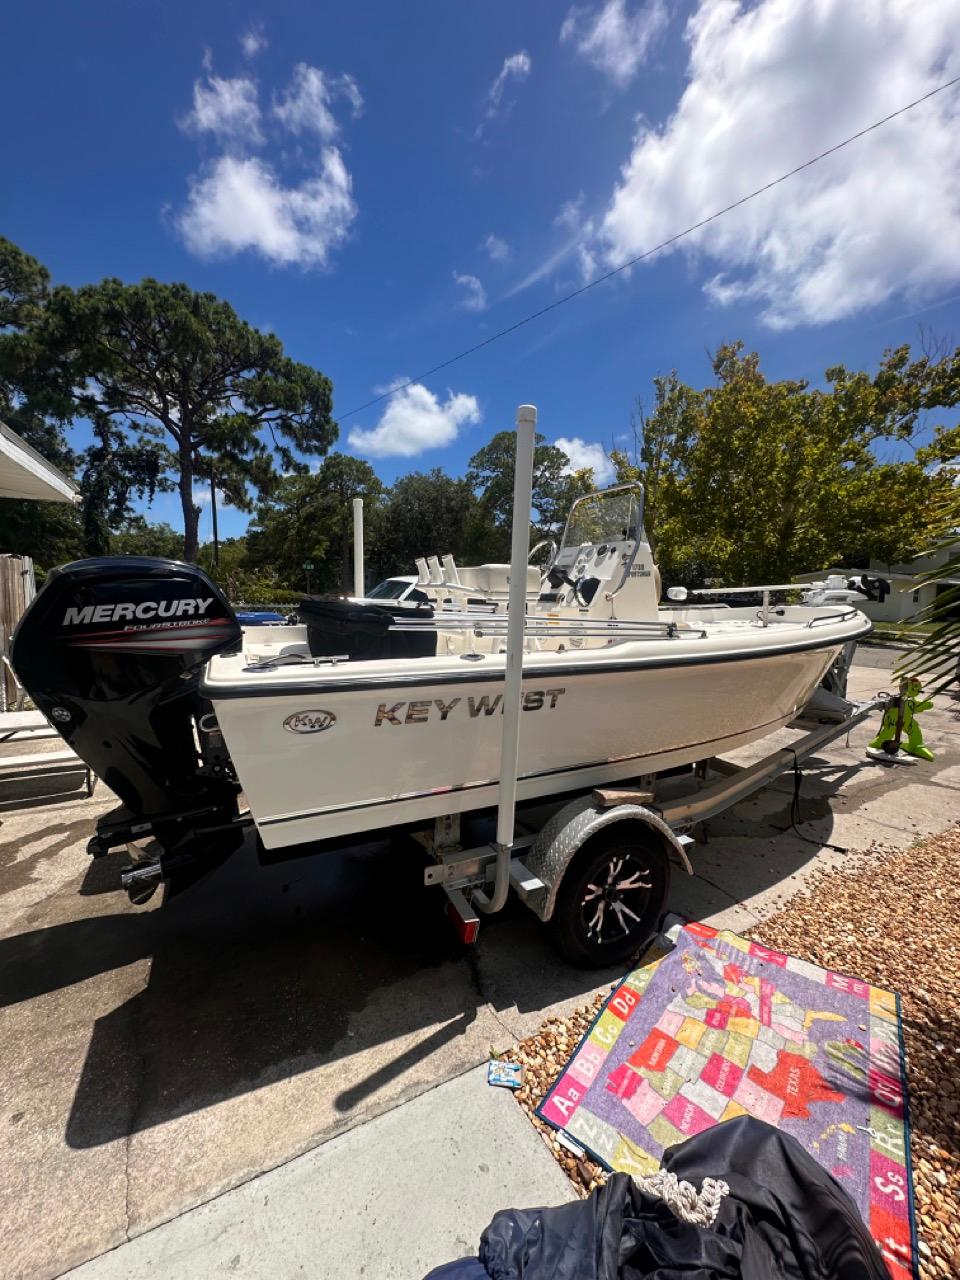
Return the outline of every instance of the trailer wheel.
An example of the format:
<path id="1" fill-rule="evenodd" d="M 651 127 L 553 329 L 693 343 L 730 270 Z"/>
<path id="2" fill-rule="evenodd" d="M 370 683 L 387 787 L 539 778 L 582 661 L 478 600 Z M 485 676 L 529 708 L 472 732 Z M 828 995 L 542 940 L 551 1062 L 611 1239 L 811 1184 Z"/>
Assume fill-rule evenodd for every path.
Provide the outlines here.
<path id="1" fill-rule="evenodd" d="M 551 922 L 554 940 L 565 959 L 580 967 L 603 967 L 622 962 L 637 953 L 655 935 L 664 911 L 669 887 L 670 872 L 667 854 L 656 838 L 637 830 L 637 823 L 629 823 L 633 833 L 627 834 L 620 824 L 589 839 L 573 859 L 562 880 Z"/>

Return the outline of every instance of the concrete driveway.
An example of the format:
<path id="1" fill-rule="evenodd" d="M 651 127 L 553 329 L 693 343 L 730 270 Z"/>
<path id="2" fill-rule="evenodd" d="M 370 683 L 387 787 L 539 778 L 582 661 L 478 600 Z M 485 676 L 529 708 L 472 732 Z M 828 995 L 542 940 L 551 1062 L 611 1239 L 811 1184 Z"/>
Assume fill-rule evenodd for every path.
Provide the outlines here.
<path id="1" fill-rule="evenodd" d="M 518 904 L 485 924 L 477 948 L 460 950 L 442 917 L 437 892 L 422 887 L 422 864 L 408 848 L 383 844 L 262 869 L 250 845 L 196 887 L 163 907 L 134 908 L 116 891 L 121 854 L 92 863 L 83 850 L 98 814 L 113 804 L 102 785 L 93 800 L 75 799 L 2 813 L 0 871 L 0 1224 L 4 1275 L 52 1277 L 468 1069 L 537 1026 L 546 1015 L 578 1006 L 620 974 L 571 970 L 557 959 L 539 923 Z M 861 726 L 847 746 L 842 739 L 805 768 L 802 838 L 787 830 L 793 782 L 787 778 L 710 824 L 708 842 L 695 849 L 696 878 L 675 872 L 671 906 L 683 914 L 745 928 L 773 910 L 817 867 L 845 858 L 822 842 L 853 850 L 877 841 L 897 845 L 949 825 L 960 811 L 960 729 L 953 702 L 943 698 L 922 720 L 936 763 L 898 770 L 866 763 L 862 747 L 876 729 Z M 855 667 L 850 694 L 862 697 L 890 683 L 883 668 Z"/>

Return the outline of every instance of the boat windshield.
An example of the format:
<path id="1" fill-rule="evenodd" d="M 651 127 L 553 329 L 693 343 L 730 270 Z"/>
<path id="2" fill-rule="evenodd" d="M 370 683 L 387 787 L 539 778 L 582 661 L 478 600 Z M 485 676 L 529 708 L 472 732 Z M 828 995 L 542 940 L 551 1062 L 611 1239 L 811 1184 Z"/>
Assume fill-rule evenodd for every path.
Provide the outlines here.
<path id="1" fill-rule="evenodd" d="M 636 484 L 591 494 L 577 501 L 571 509 L 563 536 L 562 548 L 576 548 L 586 543 L 597 544 L 625 541 L 638 541 L 642 536 L 642 486 Z"/>
<path id="2" fill-rule="evenodd" d="M 368 599 L 400 599 L 409 588 L 411 584 L 401 579 L 387 579 L 371 589 L 367 596 Z"/>

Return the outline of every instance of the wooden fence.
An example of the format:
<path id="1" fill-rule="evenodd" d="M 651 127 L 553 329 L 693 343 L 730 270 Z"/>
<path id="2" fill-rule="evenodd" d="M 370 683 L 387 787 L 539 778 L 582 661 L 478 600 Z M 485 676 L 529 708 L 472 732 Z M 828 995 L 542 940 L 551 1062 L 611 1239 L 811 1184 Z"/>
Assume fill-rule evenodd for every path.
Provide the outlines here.
<path id="1" fill-rule="evenodd" d="M 9 657 L 12 634 L 17 623 L 36 593 L 33 561 L 30 557 L 11 554 L 0 554 L 0 661 L 2 665 L 0 676 L 0 710 L 19 709 L 22 702 L 22 693 L 14 677 Z"/>

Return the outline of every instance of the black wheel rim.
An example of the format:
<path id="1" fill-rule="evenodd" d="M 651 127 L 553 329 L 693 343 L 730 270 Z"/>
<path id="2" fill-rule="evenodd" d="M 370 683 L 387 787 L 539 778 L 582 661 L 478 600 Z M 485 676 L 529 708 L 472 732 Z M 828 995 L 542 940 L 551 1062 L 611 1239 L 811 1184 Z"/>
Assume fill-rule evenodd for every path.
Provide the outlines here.
<path id="1" fill-rule="evenodd" d="M 582 891 L 579 914 L 581 927 L 586 940 L 593 945 L 602 946 L 623 941 L 644 925 L 646 912 L 654 886 L 650 867 L 639 854 L 616 852 L 598 866 L 587 880 Z"/>

